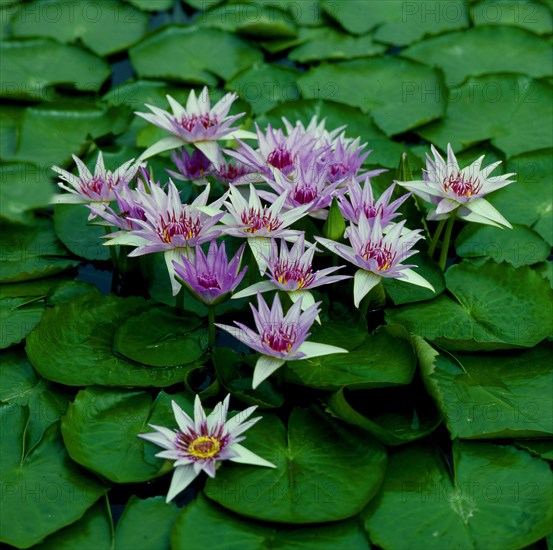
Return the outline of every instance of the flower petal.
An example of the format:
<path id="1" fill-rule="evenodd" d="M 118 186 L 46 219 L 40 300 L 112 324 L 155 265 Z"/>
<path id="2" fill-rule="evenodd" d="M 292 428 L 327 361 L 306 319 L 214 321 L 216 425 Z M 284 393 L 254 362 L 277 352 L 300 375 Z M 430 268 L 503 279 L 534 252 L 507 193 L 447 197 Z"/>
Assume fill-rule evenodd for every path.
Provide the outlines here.
<path id="1" fill-rule="evenodd" d="M 361 269 L 359 269 L 354 276 L 354 301 L 355 307 L 359 308 L 360 302 L 380 281 L 382 277 L 371 272 Z"/>
<path id="2" fill-rule="evenodd" d="M 254 372 L 252 385 L 252 389 L 254 389 L 279 368 L 286 362 L 282 359 L 264 355 L 261 355 L 257 361 Z"/>
<path id="3" fill-rule="evenodd" d="M 407 268 L 402 270 L 401 272 L 405 277 L 396 279 L 399 281 L 403 280 L 412 284 L 423 287 L 435 292 L 434 287 L 425 279 L 417 273 L 411 269 Z"/>
<path id="4" fill-rule="evenodd" d="M 183 466 L 179 466 L 175 468 L 166 500 L 167 504 L 169 502 L 181 492 L 199 475 L 194 471 L 194 467 L 191 465 L 185 465 Z"/>
<path id="5" fill-rule="evenodd" d="M 174 136 L 170 136 L 160 140 L 151 146 L 139 156 L 138 162 L 142 161 L 158 154 L 162 152 L 174 149 L 180 147 L 184 145 L 184 141 L 180 138 Z"/>
<path id="6" fill-rule="evenodd" d="M 336 353 L 348 353 L 348 350 L 340 347 L 324 344 L 314 342 L 306 341 L 301 344 L 298 349 L 297 352 L 304 354 L 300 359 L 305 359 L 313 357 L 328 355 Z"/>
<path id="7" fill-rule="evenodd" d="M 232 445 L 232 450 L 239 454 L 237 456 L 228 459 L 231 461 L 244 464 L 249 464 L 268 467 L 272 468 L 276 468 L 276 466 L 270 462 L 260 457 L 251 451 L 239 444 Z"/>

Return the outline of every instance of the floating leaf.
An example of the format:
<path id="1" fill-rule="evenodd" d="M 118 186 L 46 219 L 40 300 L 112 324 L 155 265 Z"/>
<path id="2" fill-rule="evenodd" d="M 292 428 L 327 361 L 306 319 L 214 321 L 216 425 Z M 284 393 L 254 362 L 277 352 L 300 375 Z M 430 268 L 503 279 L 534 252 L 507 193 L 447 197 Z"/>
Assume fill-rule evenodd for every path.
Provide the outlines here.
<path id="1" fill-rule="evenodd" d="M 27 548 L 41 541 L 49 535 L 81 518 L 89 507 L 108 490 L 91 475 L 77 466 L 67 455 L 59 431 L 59 423 L 49 426 L 40 442 L 30 450 L 25 441 L 25 430 L 28 420 L 28 410 L 13 403 L 0 406 L 0 416 L 2 436 L 1 469 L 1 480 L 3 489 L 3 504 L 0 510 L 0 520 L 3 527 L 0 536 L 0 541 L 22 548 Z"/>
<path id="2" fill-rule="evenodd" d="M 549 532 L 553 518 L 553 475 L 547 463 L 511 446 L 501 446 L 488 443 L 455 442 L 453 448 L 453 470 L 451 474 L 444 459 L 434 447 L 412 446 L 398 452 L 390 458 L 384 482 L 378 495 L 367 508 L 365 526 L 373 543 L 390 550 L 404 548 L 406 539 L 411 547 L 441 550 L 445 548 L 458 547 L 469 549 L 486 548 L 519 549 L 538 540 Z"/>
<path id="3" fill-rule="evenodd" d="M 274 547 L 288 548 L 296 550 L 324 550 L 369 548 L 369 544 L 357 520 L 352 520 L 313 527 L 286 527 L 270 526 L 270 524 L 254 522 L 233 514 L 214 504 L 200 494 L 193 502 L 183 508 L 175 523 L 171 535 L 171 547 L 175 550 L 188 550 L 192 548 L 206 548 L 213 544 L 214 540 L 225 541 L 226 550 L 258 550 Z"/>
<path id="4" fill-rule="evenodd" d="M 445 108 L 445 95 L 440 75 L 435 69 L 396 57 L 365 59 L 331 64 L 325 63 L 309 70 L 298 79 L 304 99 L 322 99 L 335 101 L 359 108 L 365 113 L 369 113 L 377 126 L 390 136 L 412 129 L 442 116 Z M 429 100 L 421 101 L 423 90 L 432 90 L 432 96 Z"/>
<path id="5" fill-rule="evenodd" d="M 53 40 L 48 39 L 20 40 L 3 41 L 0 45 L 0 54 L 2 61 L 0 68 L 0 75 L 2 83 L 0 90 L 0 96 L 25 99 L 44 100 L 53 100 L 56 96 L 55 91 L 50 88 L 56 86 L 73 88 L 79 91 L 93 92 L 98 91 L 111 72 L 109 64 L 102 59 L 84 50 L 74 46 L 60 44 Z"/>
<path id="6" fill-rule="evenodd" d="M 528 451 L 534 456 L 538 456 L 545 460 L 553 461 L 553 439 L 533 439 L 529 440 L 523 439 L 525 440 L 516 440 L 515 443 L 519 448 L 522 448 Z"/>
<path id="7" fill-rule="evenodd" d="M 466 261 L 447 270 L 446 275 L 447 287 L 454 296 L 442 295 L 435 299 L 412 306 L 410 305 L 386 310 L 386 320 L 390 323 L 403 324 L 412 332 L 426 338 L 447 349 L 466 351 L 488 350 L 535 346 L 553 332 L 553 320 L 550 313 L 551 290 L 547 281 L 527 266 L 516 269 L 508 264 L 497 264 L 491 261 L 480 265 Z"/>
<path id="8" fill-rule="evenodd" d="M 0 299 L 0 349 L 6 348 L 23 340 L 27 334 L 33 330 L 40 320 L 44 309 L 44 303 L 37 303 L 34 298 L 25 298 L 27 297 L 13 298 L 9 297 Z"/>
<path id="9" fill-rule="evenodd" d="M 358 513 L 376 492 L 385 470 L 386 454 L 380 444 L 343 424 L 339 424 L 316 408 L 306 410 L 294 409 L 289 417 L 288 430 L 276 416 L 267 414 L 247 432 L 245 445 L 248 449 L 276 465 L 276 469 L 240 464 L 225 464 L 214 479 L 208 479 L 205 490 L 206 495 L 228 509 L 251 518 L 296 524 L 334 521 L 350 517 Z"/>
<path id="10" fill-rule="evenodd" d="M 129 3 L 141 10 L 150 12 L 163 11 L 169 10 L 174 4 L 174 0 L 123 0 Z M 213 0 L 213 3 L 215 3 L 219 0 Z"/>
<path id="11" fill-rule="evenodd" d="M 195 84 L 217 85 L 215 76 L 226 80 L 233 78 L 239 72 L 262 60 L 262 55 L 258 50 L 234 35 L 215 29 L 207 29 L 170 25 L 151 35 L 130 50 L 130 59 L 138 75 L 143 78 L 164 79 Z"/>

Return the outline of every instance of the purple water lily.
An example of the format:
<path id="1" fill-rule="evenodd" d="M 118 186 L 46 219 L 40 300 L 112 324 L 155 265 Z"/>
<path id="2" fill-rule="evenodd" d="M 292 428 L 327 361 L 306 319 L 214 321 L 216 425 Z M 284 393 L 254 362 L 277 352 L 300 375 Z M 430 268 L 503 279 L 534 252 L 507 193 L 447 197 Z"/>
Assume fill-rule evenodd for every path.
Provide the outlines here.
<path id="1" fill-rule="evenodd" d="M 367 174 L 358 174 L 363 163 L 372 151 L 363 151 L 367 144 L 360 145 L 360 138 L 353 140 L 346 140 L 342 134 L 334 143 L 334 146 L 323 154 L 319 162 L 327 167 L 328 179 L 333 183 L 338 181 L 342 183 L 347 183 Z M 371 175 L 376 175 L 384 170 L 371 171 Z"/>
<path id="2" fill-rule="evenodd" d="M 198 396 L 194 400 L 194 420 L 180 408 L 176 402 L 172 400 L 172 406 L 178 429 L 174 430 L 165 427 L 149 424 L 156 432 L 137 435 L 139 437 L 164 448 L 155 456 L 173 461 L 174 472 L 166 499 L 168 503 L 181 492 L 203 471 L 211 478 L 215 477 L 216 469 L 220 461 L 229 460 L 233 462 L 275 468 L 273 464 L 251 452 L 240 444 L 245 438 L 242 434 L 262 418 L 260 417 L 248 419 L 258 406 L 251 406 L 227 420 L 230 394 L 223 401 L 218 403 L 210 414 L 206 416 Z"/>
<path id="3" fill-rule="evenodd" d="M 185 148 L 181 149 L 180 154 L 172 152 L 171 156 L 179 172 L 166 169 L 168 173 L 177 180 L 186 181 L 191 181 L 197 185 L 206 185 L 207 181 L 206 177 L 214 172 L 214 168 L 210 160 L 198 149 L 194 150 L 191 155 Z"/>
<path id="4" fill-rule="evenodd" d="M 145 104 L 153 113 L 146 113 L 136 112 L 136 114 L 151 123 L 171 133 L 171 137 L 164 138 L 150 147 L 141 155 L 141 159 L 146 159 L 163 151 L 171 150 L 186 144 L 192 144 L 204 153 L 211 162 L 218 163 L 221 158 L 221 152 L 216 140 L 237 138 L 248 139 L 255 139 L 255 134 L 231 126 L 246 113 L 228 116 L 232 103 L 239 97 L 234 93 L 227 94 L 211 108 L 207 87 L 204 88 L 197 98 L 193 89 L 190 93 L 185 107 L 167 94 L 167 99 L 172 110 L 172 114 L 153 105 Z"/>
<path id="5" fill-rule="evenodd" d="M 200 301 L 207 305 L 213 305 L 225 299 L 239 285 L 247 270 L 247 266 L 240 271 L 240 266 L 245 244 L 241 246 L 229 263 L 224 242 L 218 247 L 216 241 L 212 239 L 207 256 L 200 247 L 196 247 L 194 258 L 191 262 L 186 256 L 181 256 L 180 262 L 173 261 L 176 275 Z"/>
<path id="6" fill-rule="evenodd" d="M 294 303 L 285 316 L 279 298 L 276 294 L 270 310 L 260 293 L 257 294 L 258 310 L 250 304 L 254 316 L 257 332 L 236 321 L 234 326 L 220 324 L 216 325 L 261 354 L 256 364 L 253 377 L 252 389 L 255 388 L 288 360 L 296 360 L 303 359 L 336 353 L 344 353 L 348 350 L 334 346 L 305 341 L 310 335 L 309 330 L 320 311 L 319 307 L 320 302 L 315 303 L 302 312 L 301 306 L 302 298 Z"/>
<path id="7" fill-rule="evenodd" d="M 317 241 L 330 250 L 360 268 L 354 276 L 354 303 L 357 308 L 363 297 L 385 277 L 398 279 L 434 290 L 431 284 L 411 269 L 414 265 L 405 265 L 400 263 L 418 252 L 412 248 L 421 237 L 421 230 L 404 230 L 405 221 L 388 226 L 388 233 L 383 233 L 382 221 L 379 215 L 370 224 L 363 211 L 360 215 L 359 226 L 351 225 L 346 232 L 351 246 L 336 242 L 326 238 L 314 237 Z"/>
<path id="8" fill-rule="evenodd" d="M 236 160 L 232 161 L 223 160 L 218 165 L 214 167 L 214 171 L 213 176 L 221 183 L 226 186 L 233 185 L 241 185 L 254 183 L 259 181 L 259 176 L 255 170 L 250 166 Z"/>

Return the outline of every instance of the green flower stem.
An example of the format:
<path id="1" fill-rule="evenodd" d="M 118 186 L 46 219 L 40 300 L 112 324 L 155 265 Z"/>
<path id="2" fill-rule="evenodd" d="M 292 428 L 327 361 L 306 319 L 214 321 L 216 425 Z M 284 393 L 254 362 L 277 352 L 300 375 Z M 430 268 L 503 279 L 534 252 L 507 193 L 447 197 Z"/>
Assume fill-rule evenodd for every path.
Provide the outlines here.
<path id="1" fill-rule="evenodd" d="M 114 293 L 116 293 L 119 281 L 118 256 L 118 252 L 115 246 L 108 245 L 112 266 L 113 272 L 112 270 L 111 291 Z M 113 233 L 113 228 L 110 226 L 104 226 L 104 230 L 106 235 Z"/>
<path id="2" fill-rule="evenodd" d="M 442 219 L 444 220 L 440 220 L 432 239 L 428 252 L 429 256 L 432 257 L 434 253 L 440 237 L 444 227 L 447 220 L 448 219 Z"/>
<path id="3" fill-rule="evenodd" d="M 215 347 L 216 335 L 215 328 L 215 312 L 213 306 L 208 306 L 208 326 L 209 332 L 208 343 L 209 349 L 213 350 Z"/>
<path id="4" fill-rule="evenodd" d="M 439 262 L 439 266 L 444 272 L 447 260 L 449 247 L 453 226 L 455 219 L 456 215 L 456 211 L 454 211 L 447 220 L 447 224 L 442 245 Z"/>

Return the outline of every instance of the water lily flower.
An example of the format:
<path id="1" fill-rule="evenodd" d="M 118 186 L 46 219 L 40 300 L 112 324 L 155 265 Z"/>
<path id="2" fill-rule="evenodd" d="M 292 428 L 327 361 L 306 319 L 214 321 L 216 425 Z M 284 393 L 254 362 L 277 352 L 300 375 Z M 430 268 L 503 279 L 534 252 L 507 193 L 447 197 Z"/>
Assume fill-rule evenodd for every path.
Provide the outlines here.
<path id="1" fill-rule="evenodd" d="M 283 238 L 280 244 L 280 252 L 276 241 L 272 239 L 270 256 L 267 263 L 269 280 L 256 283 L 234 295 L 233 298 L 241 298 L 273 290 L 281 290 L 287 292 L 289 297 L 295 302 L 302 298 L 302 311 L 315 304 L 313 294 L 308 290 L 327 284 L 350 278 L 350 276 L 340 275 L 329 275 L 345 266 L 338 266 L 314 271 L 312 264 L 314 254 L 317 250 L 315 245 L 310 245 L 306 250 L 305 237 L 301 235 L 289 250 Z"/>
<path id="2" fill-rule="evenodd" d="M 363 151 L 367 144 L 360 145 L 360 138 L 348 142 L 342 134 L 334 143 L 332 148 L 323 154 L 319 162 L 327 167 L 328 180 L 333 183 L 338 181 L 343 182 L 349 182 L 357 178 L 362 177 L 367 175 L 367 173 L 359 174 L 362 164 L 372 151 Z M 370 173 L 371 177 L 377 175 L 386 170 L 375 170 Z"/>
<path id="3" fill-rule="evenodd" d="M 224 160 L 214 168 L 213 176 L 221 183 L 226 186 L 233 185 L 239 185 L 255 183 L 259 181 L 259 176 L 254 168 L 239 161 L 226 161 Z"/>
<path id="4" fill-rule="evenodd" d="M 78 176 L 71 173 L 57 166 L 51 167 L 59 176 L 62 181 L 58 182 L 59 187 L 70 193 L 57 195 L 53 198 L 55 203 L 80 204 L 88 203 L 102 208 L 108 203 L 116 199 L 115 192 L 130 182 L 134 177 L 141 163 L 134 163 L 134 159 L 129 160 L 114 171 L 106 170 L 101 151 L 99 151 L 93 175 L 83 161 L 74 155 L 72 157 L 78 169 Z M 92 211 L 88 220 L 94 219 L 96 214 Z"/>
<path id="5" fill-rule="evenodd" d="M 198 149 L 191 154 L 183 147 L 179 155 L 173 152 L 171 156 L 179 172 L 168 170 L 166 171 L 174 178 L 181 181 L 191 181 L 196 185 L 202 186 L 207 184 L 206 176 L 213 174 L 214 168 L 210 160 Z"/>
<path id="6" fill-rule="evenodd" d="M 412 247 L 419 239 L 424 238 L 420 234 L 421 230 L 404 230 L 405 221 L 392 225 L 387 233 L 383 233 L 382 221 L 379 214 L 371 224 L 362 211 L 358 226 L 352 225 L 348 228 L 346 235 L 350 242 L 351 246 L 336 242 L 326 238 L 314 237 L 317 241 L 330 250 L 360 268 L 354 275 L 354 306 L 359 307 L 361 301 L 368 293 L 374 287 L 380 282 L 383 277 L 401 280 L 435 291 L 431 284 L 411 269 L 414 265 L 403 265 L 402 261 L 417 253 Z"/>
<path id="7" fill-rule="evenodd" d="M 315 146 L 318 148 L 331 148 L 340 134 L 346 127 L 346 124 L 329 132 L 326 128 L 326 117 L 319 121 L 316 115 L 314 115 L 306 127 L 299 119 L 294 125 L 284 117 L 282 117 L 282 121 L 289 135 L 296 127 L 299 134 L 302 135 L 306 134 L 315 140 Z"/>
<path id="8" fill-rule="evenodd" d="M 220 324 L 216 325 L 261 354 L 255 366 L 252 387 L 254 389 L 287 361 L 303 359 L 337 353 L 347 353 L 346 349 L 324 344 L 305 341 L 310 335 L 309 330 L 320 311 L 319 307 L 320 302 L 315 303 L 302 312 L 301 306 L 302 298 L 293 304 L 285 316 L 277 293 L 270 310 L 260 293 L 257 293 L 258 311 L 250 304 L 254 316 L 257 332 L 236 321 L 234 326 Z"/>
<path id="9" fill-rule="evenodd" d="M 173 260 L 178 260 L 182 253 L 189 257 L 194 254 L 193 248 L 215 238 L 221 234 L 221 230 L 214 227 L 224 214 L 219 212 L 211 216 L 198 209 L 207 205 L 210 188 L 209 183 L 205 189 L 190 205 L 182 204 L 179 193 L 174 183 L 169 179 L 167 193 L 160 185 L 151 183 L 146 192 L 137 188 L 138 202 L 143 209 L 143 218 L 130 218 L 139 228 L 110 235 L 111 239 L 105 244 L 112 245 L 119 244 L 136 246 L 129 256 L 136 256 L 163 251 L 168 270 L 171 278 L 173 294 L 177 294 L 181 287 L 175 279 Z M 209 206 L 213 211 L 217 212 L 225 196 Z"/>
<path id="10" fill-rule="evenodd" d="M 195 296 L 206 305 L 213 305 L 222 301 L 240 284 L 247 270 L 247 266 L 239 272 L 243 252 L 245 244 L 241 246 L 229 263 L 224 242 L 218 247 L 216 241 L 211 240 L 207 257 L 200 247 L 196 247 L 193 262 L 185 256 L 181 256 L 180 263 L 173 261 L 176 274 Z"/>
<path id="11" fill-rule="evenodd" d="M 396 182 L 435 206 L 428 215 L 427 220 L 442 220 L 447 218 L 455 212 L 456 217 L 470 221 L 500 227 L 513 227 L 483 196 L 514 182 L 508 178 L 515 175 L 515 172 L 493 177 L 487 177 L 502 161 L 495 162 L 485 168 L 481 168 L 484 155 L 465 168 L 461 169 L 454 154 L 450 144 L 447 145 L 447 163 L 432 144 L 431 148 L 434 160 L 427 154 L 427 166 L 423 173 L 423 180 L 417 181 L 402 181 Z"/>
<path id="12" fill-rule="evenodd" d="M 210 414 L 206 416 L 199 397 L 195 398 L 193 420 L 174 400 L 171 405 L 179 429 L 173 430 L 165 427 L 149 424 L 155 433 L 139 434 L 137 436 L 164 448 L 155 456 L 173 461 L 174 472 L 165 502 L 170 502 L 181 492 L 203 471 L 210 477 L 214 478 L 221 461 L 228 460 L 233 462 L 275 468 L 275 465 L 260 457 L 240 444 L 245 438 L 242 434 L 262 418 L 260 417 L 248 419 L 258 406 L 251 406 L 227 420 L 230 393 L 222 402 L 218 403 Z"/>
<path id="13" fill-rule="evenodd" d="M 348 187 L 347 195 L 339 197 L 339 207 L 345 219 L 358 225 L 361 213 L 363 213 L 370 224 L 379 214 L 382 227 L 388 226 L 399 214 L 398 208 L 409 198 L 410 194 L 404 195 L 391 203 L 390 200 L 393 194 L 395 187 L 395 183 L 388 187 L 382 194 L 379 199 L 375 201 L 369 176 L 365 180 L 363 187 L 356 181 L 352 182 Z"/>
<path id="14" fill-rule="evenodd" d="M 168 94 L 167 99 L 173 112 L 171 113 L 152 105 L 145 104 L 153 113 L 134 113 L 151 123 L 171 133 L 170 137 L 164 138 L 150 147 L 141 155 L 141 159 L 146 159 L 161 152 L 177 148 L 187 144 L 194 144 L 212 163 L 219 163 L 221 159 L 221 152 L 216 140 L 241 138 L 246 139 L 255 139 L 255 134 L 233 127 L 234 123 L 246 113 L 231 116 L 227 116 L 232 104 L 239 97 L 234 93 L 228 93 L 211 108 L 207 87 L 204 88 L 197 98 L 193 89 L 191 90 L 185 108 Z"/>

